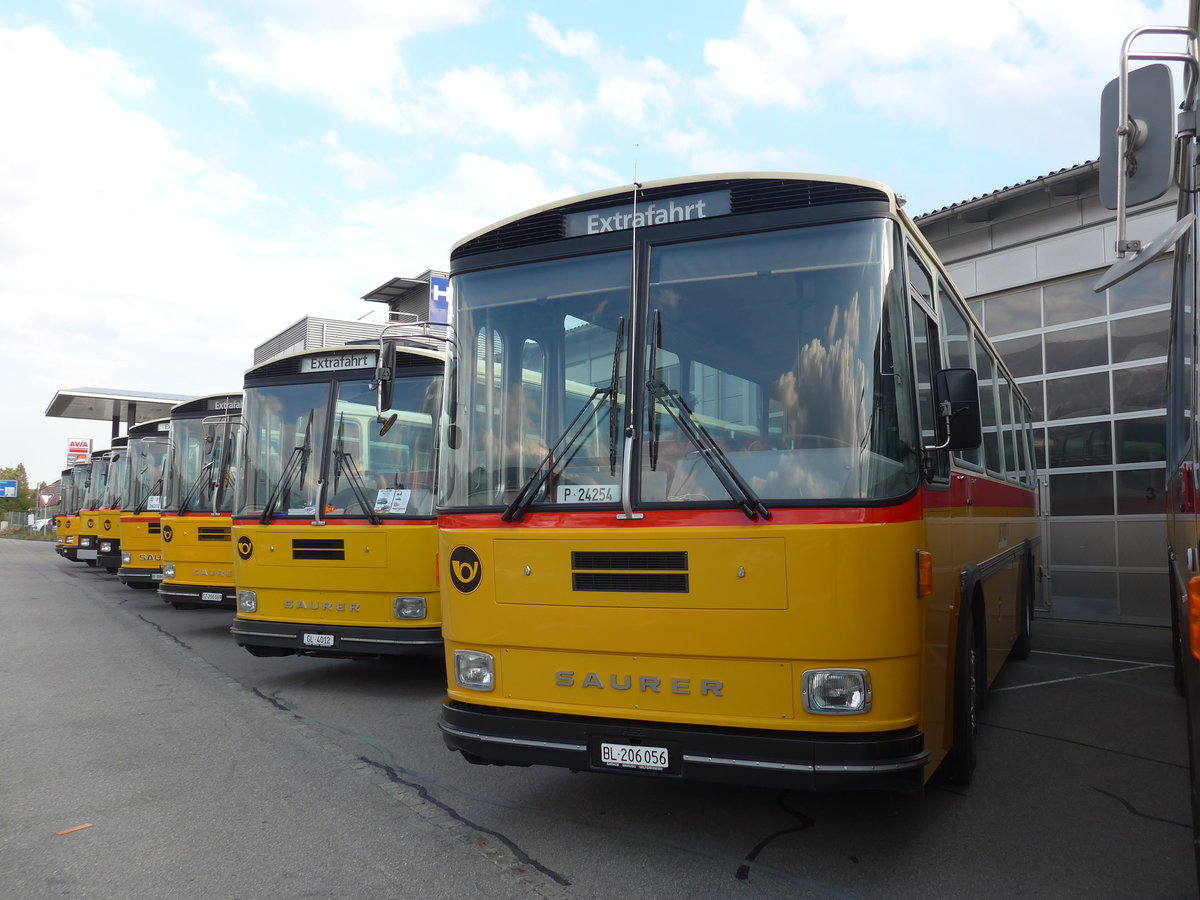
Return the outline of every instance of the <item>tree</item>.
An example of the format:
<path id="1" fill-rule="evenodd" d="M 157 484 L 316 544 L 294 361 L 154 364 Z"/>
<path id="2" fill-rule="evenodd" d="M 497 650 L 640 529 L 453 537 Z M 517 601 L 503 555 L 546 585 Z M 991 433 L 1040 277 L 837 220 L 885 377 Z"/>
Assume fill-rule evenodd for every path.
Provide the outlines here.
<path id="1" fill-rule="evenodd" d="M 17 498 L 0 498 L 0 512 L 13 512 L 18 511 L 29 512 L 35 510 L 37 503 L 36 492 L 29 487 L 27 475 L 24 465 L 19 463 L 14 467 L 0 467 L 0 480 L 16 480 L 18 485 Z"/>

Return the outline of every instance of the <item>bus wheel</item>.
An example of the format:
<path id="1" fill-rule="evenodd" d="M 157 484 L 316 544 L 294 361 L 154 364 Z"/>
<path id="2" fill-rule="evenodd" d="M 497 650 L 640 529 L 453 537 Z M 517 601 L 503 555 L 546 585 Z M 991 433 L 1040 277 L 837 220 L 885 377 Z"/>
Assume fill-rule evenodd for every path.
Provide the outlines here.
<path id="1" fill-rule="evenodd" d="M 971 783 L 976 765 L 978 714 L 981 697 L 979 671 L 980 642 L 975 623 L 974 611 L 970 609 L 956 656 L 953 709 L 952 747 L 938 770 L 943 781 L 958 785 L 965 786 Z"/>

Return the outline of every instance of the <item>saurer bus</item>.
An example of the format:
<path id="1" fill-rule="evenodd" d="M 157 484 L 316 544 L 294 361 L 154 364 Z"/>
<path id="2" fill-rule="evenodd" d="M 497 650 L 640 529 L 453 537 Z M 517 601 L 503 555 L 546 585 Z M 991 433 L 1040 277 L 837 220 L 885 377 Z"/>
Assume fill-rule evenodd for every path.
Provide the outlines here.
<path id="1" fill-rule="evenodd" d="M 131 426 L 128 430 L 127 457 L 126 501 L 120 520 L 120 567 L 117 575 L 121 582 L 134 589 L 156 589 L 162 575 L 161 524 L 160 520 L 163 483 L 163 468 L 169 440 L 170 419 L 162 418 Z"/>
<path id="2" fill-rule="evenodd" d="M 79 530 L 79 512 L 90 469 L 90 463 L 76 463 L 61 473 L 60 505 L 61 513 L 56 518 L 56 552 L 62 557 L 71 561 L 77 561 Z"/>
<path id="3" fill-rule="evenodd" d="M 95 511 L 97 556 L 95 565 L 111 574 L 117 574 L 121 559 L 120 526 L 122 511 L 127 501 L 129 464 L 128 453 L 128 435 L 113 438 L 108 454 L 103 490 L 100 496 L 100 507 Z"/>
<path id="4" fill-rule="evenodd" d="M 568 199 L 501 221 L 452 248 L 452 345 L 443 418 L 439 519 L 448 691 L 439 722 L 446 745 L 474 763 L 560 766 L 576 770 L 824 789 L 871 787 L 918 793 L 934 771 L 966 783 L 974 773 L 978 705 L 1007 656 L 1027 654 L 1038 578 L 1039 526 L 1027 403 L 898 197 L 882 184 L 847 178 L 770 173 L 718 175 L 634 185 Z"/>
<path id="5" fill-rule="evenodd" d="M 171 441 L 165 469 L 162 521 L 163 578 L 157 591 L 163 600 L 179 609 L 212 606 L 233 609 L 235 600 L 232 530 L 236 445 L 241 433 L 241 393 L 227 393 L 202 396 L 175 406 L 171 413 Z"/>
<path id="6" fill-rule="evenodd" d="M 379 657 L 411 652 L 441 652 L 441 609 L 436 565 L 435 440 L 444 364 L 441 340 L 427 327 L 388 328 L 380 345 L 350 345 L 297 353 L 260 364 L 245 374 L 243 410 L 245 429 L 233 519 L 237 603 L 232 632 L 239 644 L 256 656 Z"/>
<path id="7" fill-rule="evenodd" d="M 91 567 L 97 566 L 99 535 L 101 531 L 101 515 L 107 490 L 107 477 L 110 465 L 111 449 L 107 449 L 92 451 L 88 465 L 88 475 L 83 490 L 79 515 L 79 541 L 77 559 L 84 562 Z"/>
<path id="8" fill-rule="evenodd" d="M 1200 877 L 1200 699 L 1200 504 L 1200 438 L 1197 422 L 1200 375 L 1197 365 L 1198 304 L 1197 285 L 1200 278 L 1200 235 L 1196 223 L 1200 185 L 1200 143 L 1197 138 L 1197 118 L 1200 113 L 1200 3 L 1191 0 L 1187 25 L 1142 27 L 1129 34 L 1120 51 L 1119 76 L 1105 88 L 1101 105 L 1100 153 L 1102 202 L 1116 213 L 1115 265 L 1096 283 L 1098 292 L 1133 274 L 1169 250 L 1174 250 L 1171 325 L 1168 347 L 1166 497 L 1167 547 L 1167 590 L 1172 626 L 1176 687 L 1186 697 L 1194 856 Z M 1132 238 L 1127 213 L 1161 197 L 1173 186 L 1178 197 L 1175 221 L 1159 233 Z M 1183 102 L 1175 103 L 1172 64 L 1182 77 Z"/>

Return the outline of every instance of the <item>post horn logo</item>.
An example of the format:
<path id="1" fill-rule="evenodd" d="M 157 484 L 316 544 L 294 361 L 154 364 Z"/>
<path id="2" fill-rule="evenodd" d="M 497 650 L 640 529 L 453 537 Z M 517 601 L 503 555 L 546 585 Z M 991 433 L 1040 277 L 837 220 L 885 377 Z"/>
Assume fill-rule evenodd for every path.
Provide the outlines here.
<path id="1" fill-rule="evenodd" d="M 95 523 L 93 518 L 89 518 L 86 524 L 89 529 L 93 528 Z"/>
<path id="2" fill-rule="evenodd" d="M 239 537 L 236 545 L 238 554 L 241 559 L 247 560 L 252 556 L 253 550 L 252 542 L 248 536 L 243 535 Z"/>
<path id="3" fill-rule="evenodd" d="M 161 531 L 161 535 L 164 542 L 170 542 L 173 538 L 173 530 L 171 525 L 167 524 L 162 526 Z"/>
<path id="4" fill-rule="evenodd" d="M 470 593 L 478 587 L 482 574 L 482 567 L 478 556 L 471 548 L 464 546 L 459 546 L 452 551 L 449 562 L 451 579 L 456 588 L 462 593 Z"/>
<path id="5" fill-rule="evenodd" d="M 105 531 L 111 530 L 112 525 L 111 524 L 111 520 L 105 519 L 103 523 L 103 527 Z"/>

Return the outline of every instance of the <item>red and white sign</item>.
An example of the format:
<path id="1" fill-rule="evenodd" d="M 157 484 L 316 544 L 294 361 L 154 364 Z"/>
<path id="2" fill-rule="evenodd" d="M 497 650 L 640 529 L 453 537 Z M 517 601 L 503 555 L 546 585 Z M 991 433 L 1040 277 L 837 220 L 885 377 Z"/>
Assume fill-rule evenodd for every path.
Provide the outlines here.
<path id="1" fill-rule="evenodd" d="M 68 447 L 68 463 L 73 463 L 79 461 L 85 461 L 90 457 L 92 444 L 91 440 L 70 440 Z"/>

